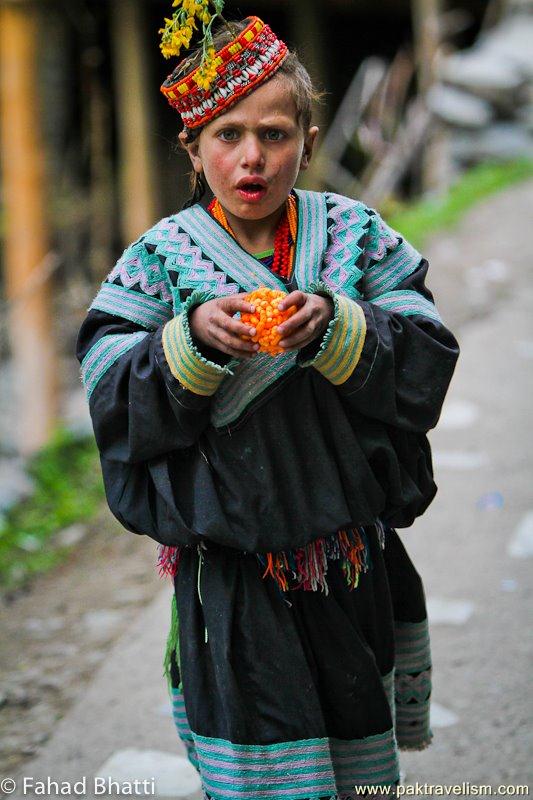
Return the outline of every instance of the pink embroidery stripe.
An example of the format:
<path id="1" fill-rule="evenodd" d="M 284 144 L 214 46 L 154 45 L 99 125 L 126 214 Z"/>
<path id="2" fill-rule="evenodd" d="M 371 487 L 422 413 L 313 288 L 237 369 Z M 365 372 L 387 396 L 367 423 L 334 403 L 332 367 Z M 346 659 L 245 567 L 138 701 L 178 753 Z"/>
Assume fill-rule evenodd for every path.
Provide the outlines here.
<path id="1" fill-rule="evenodd" d="M 289 745 L 281 747 L 277 745 L 243 745 L 239 747 L 238 745 L 229 746 L 206 743 L 195 734 L 195 740 L 198 750 L 213 753 L 222 753 L 230 755 L 233 757 L 243 757 L 247 758 L 254 755 L 260 756 L 262 758 L 279 758 L 279 754 L 287 755 L 301 753 L 305 754 L 320 753 L 325 751 L 328 746 L 327 742 L 320 742 L 314 745 L 294 746 Z M 265 749 L 272 746 L 272 750 Z"/>
<path id="2" fill-rule="evenodd" d="M 297 787 L 293 787 L 283 788 L 280 784 L 287 781 L 287 777 L 281 776 L 275 779 L 269 779 L 268 783 L 272 785 L 276 784 L 275 792 L 276 796 L 302 796 L 306 798 L 310 796 L 316 796 L 318 789 L 334 792 L 336 787 L 332 776 L 322 780 L 313 775 L 306 775 L 307 783 Z M 247 778 L 239 779 L 231 776 L 231 786 L 237 787 L 238 783 L 245 787 L 245 794 L 246 800 L 263 797 L 272 796 L 272 788 L 260 789 L 251 788 Z M 220 787 L 211 781 L 202 773 L 202 779 L 206 787 L 211 789 L 216 795 L 223 796 L 242 796 L 239 791 L 235 791 L 231 788 Z M 290 782 L 294 782 L 291 775 Z"/>
<path id="3" fill-rule="evenodd" d="M 309 759 L 304 759 L 296 761 L 292 760 L 288 761 L 282 760 L 274 762 L 268 764 L 243 762 L 240 758 L 239 761 L 223 760 L 207 757 L 202 754 L 202 764 L 207 764 L 224 769 L 242 769 L 247 771 L 262 772 L 270 772 L 273 768 L 281 770 L 287 770 L 287 772 L 295 768 L 308 767 L 328 766 L 331 762 L 329 755 L 321 758 Z"/>
<path id="4" fill-rule="evenodd" d="M 330 747 L 333 752 L 351 751 L 356 748 L 359 751 L 365 751 L 373 748 L 387 746 L 392 739 L 392 729 L 383 734 L 374 735 L 361 740 L 344 741 L 340 740 L 335 740 L 330 743 Z"/>

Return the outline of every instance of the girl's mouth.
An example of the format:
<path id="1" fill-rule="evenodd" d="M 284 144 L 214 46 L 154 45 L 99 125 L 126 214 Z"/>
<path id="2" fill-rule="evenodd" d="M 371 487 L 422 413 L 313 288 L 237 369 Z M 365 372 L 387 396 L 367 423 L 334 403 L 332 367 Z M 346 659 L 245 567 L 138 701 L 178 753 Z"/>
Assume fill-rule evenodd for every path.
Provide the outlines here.
<path id="1" fill-rule="evenodd" d="M 238 188 L 237 191 L 241 198 L 249 202 L 258 202 L 264 197 L 267 191 L 266 187 L 259 185 L 260 184 L 249 183 Z"/>

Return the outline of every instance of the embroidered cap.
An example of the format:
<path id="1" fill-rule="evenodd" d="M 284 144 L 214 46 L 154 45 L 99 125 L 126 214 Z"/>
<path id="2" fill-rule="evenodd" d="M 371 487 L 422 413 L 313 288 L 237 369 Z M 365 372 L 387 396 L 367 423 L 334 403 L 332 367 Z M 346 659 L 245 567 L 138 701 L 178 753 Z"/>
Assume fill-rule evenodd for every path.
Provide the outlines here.
<path id="1" fill-rule="evenodd" d="M 191 129 L 206 124 L 255 88 L 278 69 L 288 53 L 287 45 L 275 35 L 269 26 L 256 16 L 251 16 L 245 29 L 216 53 L 213 46 L 205 46 L 206 36 L 204 36 L 204 50 L 201 64 L 186 75 L 179 76 L 185 61 L 181 61 L 160 87 L 170 104 L 179 112 L 185 126 Z M 188 45 L 190 37 L 183 42 Z"/>

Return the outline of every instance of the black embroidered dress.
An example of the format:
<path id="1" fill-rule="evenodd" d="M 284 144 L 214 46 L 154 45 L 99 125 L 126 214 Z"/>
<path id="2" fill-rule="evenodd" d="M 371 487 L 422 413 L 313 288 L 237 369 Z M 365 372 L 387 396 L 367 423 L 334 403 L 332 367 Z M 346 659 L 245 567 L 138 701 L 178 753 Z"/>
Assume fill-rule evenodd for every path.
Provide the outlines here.
<path id="1" fill-rule="evenodd" d="M 395 786 L 399 777 L 398 749 L 420 749 L 430 744 L 431 655 L 423 585 L 394 528 L 409 527 L 436 495 L 427 433 L 437 422 L 459 351 L 456 340 L 442 322 L 424 282 L 428 264 L 416 250 L 364 204 L 337 194 L 298 191 L 298 235 L 293 276 L 284 284 L 260 260 L 245 252 L 199 203 L 159 222 L 128 248 L 104 282 L 80 331 L 78 346 L 110 509 L 128 530 L 150 536 L 176 558 L 173 624 L 167 652 L 176 724 L 209 798 L 262 799 L 351 798 L 357 785 Z M 322 339 L 299 351 L 273 358 L 263 353 L 243 363 L 193 341 L 188 325 L 188 310 L 201 301 L 262 286 L 331 295 L 336 313 Z"/>

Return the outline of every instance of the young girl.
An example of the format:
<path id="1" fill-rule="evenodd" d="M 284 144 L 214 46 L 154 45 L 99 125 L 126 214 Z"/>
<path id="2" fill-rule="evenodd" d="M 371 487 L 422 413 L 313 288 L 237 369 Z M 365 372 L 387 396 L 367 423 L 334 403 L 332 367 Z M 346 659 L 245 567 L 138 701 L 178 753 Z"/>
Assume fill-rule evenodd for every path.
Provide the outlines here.
<path id="1" fill-rule="evenodd" d="M 160 542 L 160 569 L 173 575 L 175 591 L 166 659 L 178 730 L 201 777 L 205 797 L 220 800 L 351 798 L 363 787 L 397 787 L 400 749 L 424 749 L 430 742 L 431 655 L 423 585 L 396 531 L 424 512 L 436 494 L 427 432 L 436 425 L 459 352 L 457 342 L 442 322 L 425 282 L 428 264 L 415 249 L 362 202 L 332 193 L 294 190 L 298 173 L 308 167 L 318 129 L 310 124 L 314 87 L 297 57 L 257 16 L 226 26 L 212 39 L 207 2 L 183 1 L 163 32 L 163 44 L 189 40 L 188 27 L 197 11 L 207 37 L 202 48 L 177 67 L 161 88 L 184 122 L 180 140 L 189 153 L 196 179 L 193 199 L 179 212 L 163 219 L 126 249 L 95 298 L 80 332 L 78 347 L 110 508 L 125 528 Z M 297 310 L 281 327 L 281 355 L 260 351 L 255 323 L 239 316 L 255 310 L 247 295 L 261 286 L 287 293 L 278 308 Z"/>

